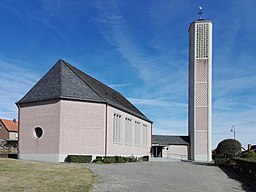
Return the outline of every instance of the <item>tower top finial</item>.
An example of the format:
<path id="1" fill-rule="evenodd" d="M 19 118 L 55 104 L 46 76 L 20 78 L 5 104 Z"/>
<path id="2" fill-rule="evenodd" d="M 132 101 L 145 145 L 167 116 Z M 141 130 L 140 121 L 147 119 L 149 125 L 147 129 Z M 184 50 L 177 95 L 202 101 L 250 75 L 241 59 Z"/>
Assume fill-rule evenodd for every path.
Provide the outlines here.
<path id="1" fill-rule="evenodd" d="M 202 19 L 203 9 L 200 5 L 199 8 L 199 13 L 198 11 L 199 16 L 200 21 Z"/>

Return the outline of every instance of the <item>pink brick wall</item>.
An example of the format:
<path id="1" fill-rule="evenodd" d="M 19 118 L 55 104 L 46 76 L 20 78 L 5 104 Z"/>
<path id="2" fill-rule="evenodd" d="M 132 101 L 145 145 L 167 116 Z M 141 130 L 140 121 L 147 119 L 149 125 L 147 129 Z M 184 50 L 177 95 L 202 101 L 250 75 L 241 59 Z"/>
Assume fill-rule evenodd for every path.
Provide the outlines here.
<path id="1" fill-rule="evenodd" d="M 105 111 L 106 105 L 104 104 L 70 101 L 65 101 L 61 101 L 60 130 L 60 154 L 104 154 L 105 132 Z"/>
<path id="2" fill-rule="evenodd" d="M 208 116 L 208 108 L 206 107 L 197 107 L 196 110 L 196 130 L 208 130 L 208 120 L 207 122 Z M 206 138 L 207 140 L 207 135 Z"/>
<path id="3" fill-rule="evenodd" d="M 208 151 L 208 147 L 206 146 L 208 146 L 207 135 L 207 131 L 197 131 L 196 134 L 197 139 L 196 140 L 196 154 L 201 155 L 206 155 Z"/>
<path id="4" fill-rule="evenodd" d="M 59 154 L 59 128 L 60 106 L 60 102 L 50 104 L 34 106 L 25 107 L 21 107 L 20 112 L 20 118 L 19 139 L 19 148 L 20 154 Z M 37 127 L 41 127 L 43 130 L 43 136 L 39 139 L 34 136 L 34 129 Z"/>
<path id="5" fill-rule="evenodd" d="M 131 115 L 122 111 L 109 106 L 108 109 L 108 134 L 107 155 L 121 155 L 128 156 L 133 155 L 137 156 L 150 155 L 151 141 L 151 124 L 141 119 Z M 114 115 L 115 113 L 119 115 L 121 115 L 121 139 L 119 144 L 114 143 L 113 140 L 113 121 Z M 132 145 L 126 145 L 125 142 L 125 118 L 128 118 L 132 120 Z M 135 128 L 135 121 L 140 122 L 141 130 L 141 136 L 140 140 L 141 142 L 141 146 L 135 146 L 134 142 Z M 148 131 L 148 145 L 144 147 L 145 146 L 142 146 L 143 137 L 142 139 L 143 129 L 143 124 L 147 125 Z"/>
<path id="6" fill-rule="evenodd" d="M 72 101 L 63 100 L 56 103 L 41 104 L 33 106 L 21 107 L 20 112 L 20 131 L 19 150 L 22 158 L 27 159 L 53 161 L 63 161 L 68 154 L 74 154 L 105 155 L 106 114 L 106 104 Z M 107 124 L 107 155 L 139 155 L 137 156 L 149 155 L 151 144 L 151 124 L 143 120 L 109 106 L 108 105 Z M 114 113 L 121 115 L 121 140 L 120 144 L 115 144 L 113 141 L 113 121 Z M 132 145 L 125 145 L 125 118 L 129 118 L 132 119 Z M 141 128 L 141 146 L 135 146 L 134 141 L 134 122 L 136 121 L 140 122 Z M 143 136 L 143 124 L 147 125 L 148 133 L 148 146 L 142 146 Z M 43 136 L 39 139 L 34 136 L 34 129 L 40 126 L 43 130 Z"/>

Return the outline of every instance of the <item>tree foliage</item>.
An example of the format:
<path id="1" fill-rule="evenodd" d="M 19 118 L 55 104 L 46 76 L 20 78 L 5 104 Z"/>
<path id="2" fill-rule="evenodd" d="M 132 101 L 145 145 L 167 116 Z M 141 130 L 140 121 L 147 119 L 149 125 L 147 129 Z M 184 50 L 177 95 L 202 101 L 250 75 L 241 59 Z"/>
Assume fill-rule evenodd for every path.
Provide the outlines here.
<path id="1" fill-rule="evenodd" d="M 234 139 L 226 139 L 222 141 L 218 144 L 216 151 L 217 154 L 222 154 L 227 155 L 231 157 L 233 157 L 237 156 L 241 154 L 241 143 L 238 141 Z"/>

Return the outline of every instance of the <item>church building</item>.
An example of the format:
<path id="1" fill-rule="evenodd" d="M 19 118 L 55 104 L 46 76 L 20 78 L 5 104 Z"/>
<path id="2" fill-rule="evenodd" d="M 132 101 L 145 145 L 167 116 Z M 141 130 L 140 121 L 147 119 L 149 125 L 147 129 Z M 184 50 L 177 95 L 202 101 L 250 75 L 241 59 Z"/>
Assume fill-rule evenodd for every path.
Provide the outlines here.
<path id="1" fill-rule="evenodd" d="M 97 156 L 112 156 L 116 155 L 123 156 L 149 156 L 151 147 L 152 126 L 152 122 L 120 93 L 81 71 L 63 60 L 59 60 L 32 88 L 21 100 L 16 103 L 19 111 L 19 158 L 23 159 L 44 161 L 63 162 L 67 156 L 72 154 L 81 155 L 92 155 L 93 159 Z"/>

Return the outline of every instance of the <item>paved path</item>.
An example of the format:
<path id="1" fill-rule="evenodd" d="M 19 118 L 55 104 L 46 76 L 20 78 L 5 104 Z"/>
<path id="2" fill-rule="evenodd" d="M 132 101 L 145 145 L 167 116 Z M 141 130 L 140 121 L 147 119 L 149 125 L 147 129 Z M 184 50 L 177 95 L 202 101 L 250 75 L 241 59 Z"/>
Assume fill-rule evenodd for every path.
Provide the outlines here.
<path id="1" fill-rule="evenodd" d="M 253 190 L 247 186 L 235 180 L 230 178 L 219 168 L 214 166 L 198 165 L 186 162 L 140 162 L 138 163 L 110 164 L 86 164 L 86 167 L 90 169 L 99 176 L 92 190 L 94 192 L 142 192 L 146 191 L 149 192 L 153 191 L 158 192 L 187 192 L 185 191 L 194 192 L 232 192 L 245 191 L 252 192 Z"/>

